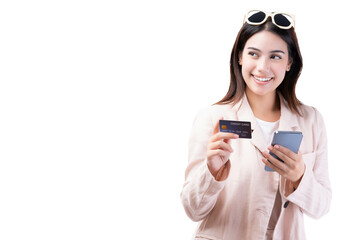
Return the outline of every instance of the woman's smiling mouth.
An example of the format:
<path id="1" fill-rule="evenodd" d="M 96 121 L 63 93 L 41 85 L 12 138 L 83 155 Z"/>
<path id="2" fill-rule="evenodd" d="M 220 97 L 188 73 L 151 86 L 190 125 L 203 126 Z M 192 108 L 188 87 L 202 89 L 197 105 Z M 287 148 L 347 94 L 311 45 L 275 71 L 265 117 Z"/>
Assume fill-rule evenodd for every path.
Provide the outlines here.
<path id="1" fill-rule="evenodd" d="M 256 79 L 255 80 L 262 82 L 267 82 L 271 80 L 273 78 L 271 77 L 258 77 L 254 75 L 250 75 L 252 76 Z"/>

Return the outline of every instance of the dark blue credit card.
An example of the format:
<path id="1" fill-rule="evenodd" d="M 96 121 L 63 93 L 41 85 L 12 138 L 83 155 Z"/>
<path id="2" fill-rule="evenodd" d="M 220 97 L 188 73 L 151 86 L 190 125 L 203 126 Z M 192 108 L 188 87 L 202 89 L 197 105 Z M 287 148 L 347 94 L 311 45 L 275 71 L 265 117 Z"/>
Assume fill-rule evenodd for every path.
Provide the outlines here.
<path id="1" fill-rule="evenodd" d="M 233 133 L 239 135 L 239 138 L 251 138 L 251 122 L 242 121 L 224 120 L 219 120 L 220 132 L 226 132 Z"/>

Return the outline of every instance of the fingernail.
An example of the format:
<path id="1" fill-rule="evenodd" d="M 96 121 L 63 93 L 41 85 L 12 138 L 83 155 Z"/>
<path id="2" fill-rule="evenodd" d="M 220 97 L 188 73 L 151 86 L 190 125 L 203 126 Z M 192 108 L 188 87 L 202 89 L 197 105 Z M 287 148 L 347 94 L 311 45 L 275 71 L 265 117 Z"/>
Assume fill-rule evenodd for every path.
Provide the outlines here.
<path id="1" fill-rule="evenodd" d="M 235 134 L 234 133 L 234 138 L 239 138 L 239 135 Z"/>
<path id="2" fill-rule="evenodd" d="M 274 147 L 270 146 L 269 145 L 268 150 L 272 151 L 270 150 L 273 150 L 273 148 Z"/>
<path id="3" fill-rule="evenodd" d="M 278 145 L 273 146 L 277 149 L 279 149 L 281 147 Z"/>

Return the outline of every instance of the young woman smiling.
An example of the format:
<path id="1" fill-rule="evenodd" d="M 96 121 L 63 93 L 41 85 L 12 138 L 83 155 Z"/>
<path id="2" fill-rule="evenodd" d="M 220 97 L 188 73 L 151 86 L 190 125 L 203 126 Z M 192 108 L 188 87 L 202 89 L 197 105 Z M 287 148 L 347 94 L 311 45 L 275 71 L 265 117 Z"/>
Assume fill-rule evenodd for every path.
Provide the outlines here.
<path id="1" fill-rule="evenodd" d="M 247 14 L 243 25 L 237 37 L 231 54 L 230 65 L 231 78 L 229 90 L 223 99 L 216 104 L 199 112 L 195 119 L 189 143 L 189 162 L 185 176 L 185 181 L 181 195 L 182 202 L 187 214 L 191 219 L 200 222 L 193 239 L 212 239 L 219 240 L 248 239 L 305 239 L 303 213 L 314 218 L 319 218 L 329 211 L 331 199 L 331 190 L 328 172 L 326 132 L 322 116 L 315 108 L 303 104 L 296 98 L 295 89 L 302 67 L 302 60 L 294 28 L 294 16 L 286 13 L 268 13 L 255 9 Z M 295 153 L 280 145 L 270 146 L 273 134 L 276 130 L 299 131 L 303 132 L 303 140 L 299 152 Z M 252 139 L 244 139 L 234 134 L 219 131 L 219 119 L 246 121 L 250 122 L 253 129 Z M 270 155 L 270 151 L 284 161 L 279 161 Z M 273 172 L 264 170 L 265 165 L 274 170 Z"/>

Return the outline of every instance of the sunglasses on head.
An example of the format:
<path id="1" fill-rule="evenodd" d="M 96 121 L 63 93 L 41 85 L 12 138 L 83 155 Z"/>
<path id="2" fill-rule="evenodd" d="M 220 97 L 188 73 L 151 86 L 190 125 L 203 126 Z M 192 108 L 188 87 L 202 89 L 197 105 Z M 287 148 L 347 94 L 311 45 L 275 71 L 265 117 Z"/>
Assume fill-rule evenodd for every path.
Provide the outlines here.
<path id="1" fill-rule="evenodd" d="M 273 12 L 269 13 L 261 10 L 250 10 L 245 16 L 244 21 L 251 25 L 260 25 L 264 23 L 265 23 L 269 16 L 270 18 L 271 16 L 272 22 L 273 24 L 282 29 L 290 29 L 291 27 L 295 27 L 295 20 L 294 22 L 295 17 L 292 14 L 279 12 Z"/>

